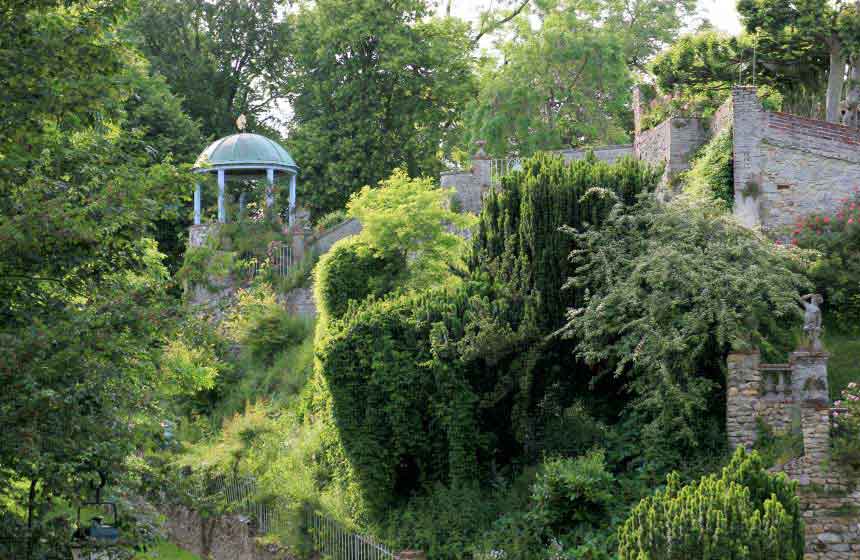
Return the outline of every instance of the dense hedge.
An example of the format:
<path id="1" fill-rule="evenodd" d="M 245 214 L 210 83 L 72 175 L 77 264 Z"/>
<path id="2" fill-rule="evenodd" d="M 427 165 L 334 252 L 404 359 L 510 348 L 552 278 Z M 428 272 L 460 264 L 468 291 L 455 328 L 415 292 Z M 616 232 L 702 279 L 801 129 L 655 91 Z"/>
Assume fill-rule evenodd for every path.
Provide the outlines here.
<path id="1" fill-rule="evenodd" d="M 488 272 L 513 288 L 531 297 L 535 317 L 542 328 L 555 328 L 562 320 L 565 309 L 575 303 L 574 291 L 563 291 L 562 286 L 575 271 L 568 257 L 573 247 L 572 239 L 559 230 L 564 225 L 578 230 L 599 225 L 617 201 L 632 205 L 640 194 L 657 189 L 661 171 L 627 157 L 611 165 L 596 159 L 593 155 L 567 165 L 560 156 L 542 154 L 523 162 L 522 170 L 514 172 L 502 179 L 501 188 L 494 190 L 485 198 L 476 236 L 471 264 L 473 268 Z"/>
<path id="2" fill-rule="evenodd" d="M 499 376 L 506 368 L 490 366 L 486 356 L 469 357 L 469 333 L 477 315 L 486 311 L 499 318 L 506 311 L 493 305 L 496 295 L 483 283 L 471 282 L 454 290 L 438 290 L 368 302 L 339 319 L 331 319 L 316 343 L 320 384 L 327 389 L 322 398 L 330 445 L 333 449 L 336 477 L 344 487 L 360 489 L 355 498 L 357 513 L 383 514 L 388 507 L 433 481 L 457 485 L 478 481 L 493 449 L 504 446 L 511 424 L 499 421 L 498 409 L 506 409 L 492 397 Z"/>
<path id="3" fill-rule="evenodd" d="M 358 237 L 349 237 L 336 243 L 329 252 L 322 256 L 314 271 L 316 299 L 321 314 L 325 317 L 338 318 L 347 311 L 350 300 L 359 302 L 371 296 L 378 297 L 396 289 L 399 278 L 405 270 L 405 261 L 401 256 L 394 254 L 382 254 L 372 249 Z"/>

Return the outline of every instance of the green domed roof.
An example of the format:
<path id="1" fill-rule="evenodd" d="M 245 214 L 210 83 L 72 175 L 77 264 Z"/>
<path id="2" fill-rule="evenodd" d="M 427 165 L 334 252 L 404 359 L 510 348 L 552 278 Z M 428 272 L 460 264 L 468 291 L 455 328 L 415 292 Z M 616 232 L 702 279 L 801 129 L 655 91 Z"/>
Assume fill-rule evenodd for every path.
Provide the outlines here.
<path id="1" fill-rule="evenodd" d="M 195 163 L 195 168 L 214 168 L 235 166 L 249 168 L 263 168 L 272 166 L 297 170 L 297 166 L 288 152 L 278 143 L 261 135 L 249 133 L 239 133 L 219 139 L 211 144 L 200 154 Z"/>

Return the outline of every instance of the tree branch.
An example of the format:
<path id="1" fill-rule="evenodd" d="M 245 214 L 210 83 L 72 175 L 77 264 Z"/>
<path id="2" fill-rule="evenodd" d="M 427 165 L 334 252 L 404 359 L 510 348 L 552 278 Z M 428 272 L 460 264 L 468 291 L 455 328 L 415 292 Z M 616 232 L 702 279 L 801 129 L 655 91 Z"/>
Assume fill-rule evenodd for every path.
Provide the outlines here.
<path id="1" fill-rule="evenodd" d="M 472 45 L 475 46 L 485 34 L 505 24 L 513 19 L 522 12 L 525 7 L 529 4 L 530 0 L 524 0 L 519 6 L 506 17 L 494 23 L 487 28 L 480 31 L 472 40 Z"/>

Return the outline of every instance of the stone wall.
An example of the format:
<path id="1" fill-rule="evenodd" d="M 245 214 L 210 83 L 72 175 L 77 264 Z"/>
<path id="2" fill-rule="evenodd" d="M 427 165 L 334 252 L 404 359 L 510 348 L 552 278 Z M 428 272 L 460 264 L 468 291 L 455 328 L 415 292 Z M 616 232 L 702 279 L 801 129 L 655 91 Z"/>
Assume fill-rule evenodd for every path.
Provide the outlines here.
<path id="1" fill-rule="evenodd" d="M 347 237 L 358 234 L 362 228 L 361 224 L 358 220 L 351 218 L 326 231 L 317 239 L 310 242 L 312 249 L 320 254 L 324 254 L 338 241 Z"/>
<path id="2" fill-rule="evenodd" d="M 777 432 L 792 429 L 795 416 L 803 435 L 803 455 L 775 468 L 797 481 L 806 531 L 805 560 L 846 560 L 860 558 L 860 487 L 857 479 L 835 469 L 830 460 L 831 442 L 830 404 L 827 389 L 827 353 L 799 350 L 791 354 L 789 364 L 761 364 L 758 351 L 730 354 L 727 361 L 727 434 L 731 448 L 740 445 L 750 448 L 756 443 L 757 419 L 765 421 Z"/>
<path id="3" fill-rule="evenodd" d="M 635 139 L 634 146 L 634 153 L 636 158 L 656 166 L 664 166 L 664 173 L 661 183 L 671 194 L 675 182 L 680 174 L 689 169 L 692 157 L 695 153 L 708 139 L 710 132 L 704 127 L 701 119 L 693 117 L 673 117 L 656 126 L 638 134 Z"/>
<path id="4" fill-rule="evenodd" d="M 481 155 L 476 155 L 472 162 L 470 169 L 465 171 L 454 171 L 441 173 L 440 183 L 443 188 L 453 188 L 461 211 L 479 214 L 481 210 L 483 197 L 490 185 L 491 176 L 491 160 Z"/>
<path id="5" fill-rule="evenodd" d="M 632 143 L 622 145 L 614 145 L 583 149 L 574 149 L 560 150 L 553 152 L 559 154 L 568 162 L 584 159 L 592 151 L 597 159 L 609 163 L 613 163 L 619 159 L 628 156 L 632 156 L 634 152 Z"/>
<path id="6" fill-rule="evenodd" d="M 257 542 L 255 530 L 249 520 L 239 515 L 228 515 L 205 519 L 194 511 L 184 507 L 176 506 L 164 512 L 166 519 L 165 527 L 170 541 L 178 546 L 207 560 L 293 560 L 297 558 L 281 547 L 273 545 L 264 546 Z"/>
<path id="7" fill-rule="evenodd" d="M 468 170 L 443 172 L 440 176 L 440 183 L 443 188 L 453 188 L 461 211 L 479 214 L 482 208 L 483 198 L 492 185 L 492 176 L 493 160 L 488 158 L 480 151 L 474 157 Z M 550 151 L 562 156 L 566 162 L 584 159 L 589 152 L 593 152 L 599 160 L 612 163 L 623 157 L 634 155 L 633 144 L 624 144 L 582 149 L 570 149 Z"/>
<path id="8" fill-rule="evenodd" d="M 811 213 L 828 213 L 836 210 L 841 200 L 860 187 L 860 131 L 840 125 L 764 110 L 753 87 L 738 87 L 733 90 L 735 215 L 748 227 L 760 227 L 772 236 L 785 237 L 796 222 Z"/>
<path id="9" fill-rule="evenodd" d="M 316 317 L 317 311 L 313 295 L 313 287 L 306 288 L 297 288 L 292 290 L 284 296 L 282 302 L 284 306 L 290 314 L 308 317 Z"/>

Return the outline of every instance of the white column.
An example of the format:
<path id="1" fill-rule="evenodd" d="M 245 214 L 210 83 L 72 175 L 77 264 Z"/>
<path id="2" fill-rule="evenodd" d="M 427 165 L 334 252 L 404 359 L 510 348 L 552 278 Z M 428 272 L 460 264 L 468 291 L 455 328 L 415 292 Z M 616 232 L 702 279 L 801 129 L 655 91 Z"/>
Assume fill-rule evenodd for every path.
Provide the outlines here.
<path id="1" fill-rule="evenodd" d="M 289 225 L 292 226 L 294 221 L 294 216 L 296 204 L 296 174 L 292 173 L 290 177 L 289 207 Z"/>
<path id="2" fill-rule="evenodd" d="M 266 204 L 267 210 L 272 211 L 274 204 L 274 168 L 267 168 L 267 177 L 266 200 Z"/>
<path id="3" fill-rule="evenodd" d="M 219 223 L 226 223 L 225 190 L 225 170 L 220 169 L 217 171 L 218 185 L 218 219 Z"/>
<path id="4" fill-rule="evenodd" d="M 243 219 L 245 214 L 246 198 L 247 194 L 245 191 L 241 191 L 239 198 L 239 219 Z"/>
<path id="5" fill-rule="evenodd" d="M 201 225 L 201 207 L 202 189 L 199 181 L 195 183 L 194 200 L 194 225 Z"/>

